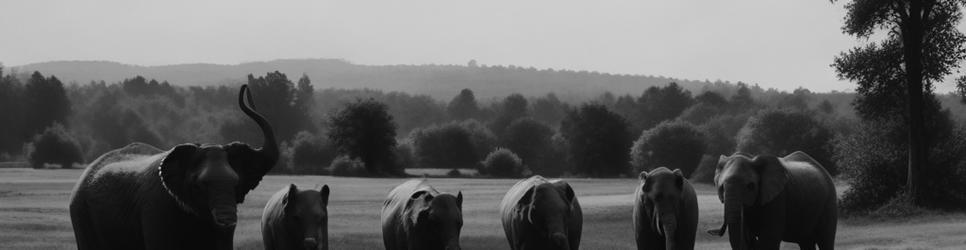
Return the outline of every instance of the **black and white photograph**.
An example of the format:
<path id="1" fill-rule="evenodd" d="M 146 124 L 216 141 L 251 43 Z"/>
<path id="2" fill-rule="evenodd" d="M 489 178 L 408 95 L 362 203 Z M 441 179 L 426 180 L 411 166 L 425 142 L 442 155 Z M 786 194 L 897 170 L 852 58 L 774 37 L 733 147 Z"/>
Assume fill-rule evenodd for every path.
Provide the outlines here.
<path id="1" fill-rule="evenodd" d="M 966 0 L 677 1 L 462 0 L 277 0 L 0 0 L 0 193 L 0 249 L 157 250 L 501 250 L 858 249 L 863 250 L 966 249 Z"/>

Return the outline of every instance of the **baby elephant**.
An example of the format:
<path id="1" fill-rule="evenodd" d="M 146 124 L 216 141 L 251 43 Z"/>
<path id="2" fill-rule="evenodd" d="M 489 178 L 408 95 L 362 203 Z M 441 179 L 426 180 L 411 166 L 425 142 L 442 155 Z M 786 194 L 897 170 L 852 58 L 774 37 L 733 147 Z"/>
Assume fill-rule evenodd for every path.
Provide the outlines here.
<path id="1" fill-rule="evenodd" d="M 501 203 L 502 222 L 507 239 L 511 249 L 516 250 L 546 249 L 551 250 L 574 250 L 579 249 L 582 230 L 582 211 L 574 191 L 567 182 L 560 180 L 547 180 L 540 176 L 535 176 L 518 182 L 506 193 Z"/>
<path id="2" fill-rule="evenodd" d="M 641 183 L 635 191 L 635 204 L 632 215 L 638 249 L 694 249 L 695 240 L 698 218 L 698 207 L 695 191 L 679 169 L 671 170 L 664 167 L 660 167 L 649 172 L 642 171 L 639 176 Z"/>
<path id="3" fill-rule="evenodd" d="M 462 194 L 458 192 L 456 196 L 439 192 L 422 180 L 410 180 L 394 188 L 389 194 L 382 210 L 382 224 L 384 245 L 386 250 L 460 250 L 459 240 L 462 223 Z"/>
<path id="4" fill-rule="evenodd" d="M 262 222 L 262 232 L 265 249 L 270 250 L 303 249 L 328 250 L 328 233 L 327 204 L 330 191 L 328 186 L 324 185 L 320 190 L 299 190 L 293 183 L 286 188 L 281 189 L 270 198 L 263 211 Z"/>

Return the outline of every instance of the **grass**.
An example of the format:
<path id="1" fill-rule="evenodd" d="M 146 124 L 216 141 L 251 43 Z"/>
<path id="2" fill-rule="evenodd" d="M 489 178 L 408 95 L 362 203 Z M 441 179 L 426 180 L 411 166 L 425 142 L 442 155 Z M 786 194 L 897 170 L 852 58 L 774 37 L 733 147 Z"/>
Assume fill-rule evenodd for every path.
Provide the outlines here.
<path id="1" fill-rule="evenodd" d="M 387 192 L 405 179 L 376 179 L 317 176 L 268 176 L 239 209 L 239 222 L 235 237 L 237 249 L 262 249 L 259 224 L 262 207 L 271 194 L 293 182 L 303 188 L 327 183 L 332 190 L 329 208 L 330 245 L 332 249 L 382 249 L 379 215 L 380 207 Z M 0 169 L 0 249 L 75 249 L 72 230 L 66 208 L 70 192 L 81 170 Z M 853 218 L 839 221 L 837 244 L 839 249 L 966 249 L 966 214 L 931 214 L 912 218 L 883 219 Z M 584 228 L 581 249 L 634 249 L 633 230 L 629 221 L 632 203 L 630 196 L 638 181 L 630 179 L 570 179 L 584 209 Z M 497 206 L 504 193 L 516 180 L 502 179 L 431 179 L 430 183 L 443 192 L 463 191 L 464 197 L 464 224 L 461 242 L 464 249 L 508 249 L 500 224 Z M 696 185 L 699 196 L 700 217 L 697 249 L 728 249 L 727 238 L 712 237 L 702 232 L 706 229 L 719 226 L 721 221 L 722 207 L 711 187 L 706 185 Z M 782 249 L 799 249 L 794 244 L 785 244 Z"/>

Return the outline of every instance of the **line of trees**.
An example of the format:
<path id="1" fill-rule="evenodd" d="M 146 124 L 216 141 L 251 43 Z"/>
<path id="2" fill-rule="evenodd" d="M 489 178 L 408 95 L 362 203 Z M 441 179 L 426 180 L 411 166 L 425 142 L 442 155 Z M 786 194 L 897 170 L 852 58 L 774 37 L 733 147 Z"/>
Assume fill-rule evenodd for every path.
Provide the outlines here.
<path id="1" fill-rule="evenodd" d="M 324 174 L 355 176 L 394 176 L 404 174 L 407 168 L 477 169 L 484 176 L 509 177 L 526 175 L 607 177 L 634 176 L 636 172 L 662 166 L 681 169 L 695 181 L 709 182 L 717 155 L 737 152 L 782 155 L 798 150 L 808 152 L 833 174 L 840 173 L 853 183 L 842 204 L 855 209 L 870 209 L 889 201 L 902 186 L 904 154 L 900 146 L 908 144 L 901 133 L 909 128 L 895 115 L 903 113 L 903 102 L 890 101 L 889 96 L 861 95 L 854 102 L 856 112 L 843 112 L 843 101 L 800 88 L 790 92 L 763 90 L 751 84 L 713 85 L 695 94 L 673 83 L 648 89 L 637 95 L 605 93 L 585 103 L 562 103 L 553 93 L 532 97 L 514 94 L 498 100 L 480 101 L 469 88 L 459 91 L 446 103 L 425 96 L 365 89 L 314 89 L 312 81 L 304 75 L 294 82 L 279 71 L 247 76 L 259 110 L 277 127 L 283 158 L 275 173 Z M 137 141 L 165 148 L 184 142 L 258 141 L 257 129 L 243 118 L 234 103 L 237 85 L 210 87 L 181 87 L 165 82 L 138 76 L 116 83 L 63 84 L 55 77 L 36 72 L 30 75 L 2 74 L 0 80 L 0 111 L 18 115 L 2 117 L 0 160 L 28 160 L 38 168 L 50 164 L 68 167 L 75 163 L 86 162 L 107 151 Z M 966 184 L 966 132 L 941 105 L 939 96 L 927 94 L 926 114 L 931 168 L 926 177 L 937 181 L 925 185 L 926 190 L 940 191 L 931 199 L 952 204 L 966 200 L 966 192 L 945 188 L 953 184 Z"/>

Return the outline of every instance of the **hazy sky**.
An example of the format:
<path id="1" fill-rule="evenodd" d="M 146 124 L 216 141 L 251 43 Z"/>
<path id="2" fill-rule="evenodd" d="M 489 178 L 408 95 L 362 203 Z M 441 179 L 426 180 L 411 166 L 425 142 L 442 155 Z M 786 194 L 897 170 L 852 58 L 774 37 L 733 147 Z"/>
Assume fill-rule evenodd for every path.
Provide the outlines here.
<path id="1" fill-rule="evenodd" d="M 350 0 L 265 1 L 259 0 L 204 1 L 139 1 L 15 0 L 4 2 L 0 23 L 0 62 L 10 66 L 54 60 L 107 60 L 140 65 L 157 65 L 200 62 L 226 64 L 285 58 L 342 58 L 358 64 L 464 64 L 471 59 L 487 65 L 500 64 L 667 76 L 679 78 L 742 81 L 788 90 L 803 86 L 816 90 L 851 90 L 854 85 L 838 80 L 829 66 L 836 54 L 860 42 L 840 32 L 844 11 L 841 3 L 833 4 L 823 0 L 746 0 L 734 1 L 678 0 L 577 1 L 491 0 L 482 1 L 438 0 L 384 1 Z"/>

